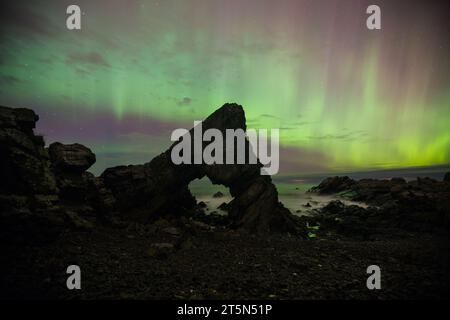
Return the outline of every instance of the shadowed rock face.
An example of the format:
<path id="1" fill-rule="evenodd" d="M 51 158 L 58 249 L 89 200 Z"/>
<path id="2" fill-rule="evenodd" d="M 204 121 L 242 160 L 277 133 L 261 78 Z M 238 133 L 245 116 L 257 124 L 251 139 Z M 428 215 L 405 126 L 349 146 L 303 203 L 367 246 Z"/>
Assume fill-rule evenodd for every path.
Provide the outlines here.
<path id="1" fill-rule="evenodd" d="M 95 178 L 92 174 L 85 171 L 95 163 L 96 157 L 94 153 L 88 148 L 78 143 L 66 145 L 58 142 L 50 144 L 48 150 L 51 162 L 51 168 L 56 178 L 60 196 L 62 200 L 69 200 L 78 201 L 82 203 L 87 201 L 88 194 L 92 191 L 91 186 L 94 182 Z"/>
<path id="2" fill-rule="evenodd" d="M 52 144 L 49 149 L 44 148 L 44 141 L 42 137 L 34 135 L 33 130 L 39 117 L 30 109 L 0 107 L 0 240 L 10 242 L 43 242 L 54 239 L 63 230 L 70 227 L 83 228 L 89 227 L 90 223 L 81 216 L 89 213 L 93 214 L 88 195 L 103 195 L 100 188 L 93 187 L 95 180 L 92 174 L 85 172 L 95 161 L 95 155 L 87 148 L 79 144 L 65 145 L 58 143 Z M 66 200 L 72 200 L 70 206 L 66 206 Z"/>
<path id="3" fill-rule="evenodd" d="M 407 182 L 402 178 L 393 178 L 389 180 L 364 179 L 356 181 L 346 177 L 332 177 L 325 180 L 309 191 L 325 194 L 331 194 L 336 193 L 351 200 L 364 202 L 375 207 L 366 210 L 353 206 L 347 207 L 340 203 L 335 203 L 323 208 L 323 212 L 333 219 L 326 218 L 328 222 L 333 222 L 334 214 L 357 220 L 347 220 L 353 224 L 352 230 L 364 230 L 367 226 L 365 219 L 369 216 L 373 216 L 377 224 L 382 225 L 400 226 L 412 230 L 432 230 L 442 228 L 450 228 L 450 185 L 444 176 L 444 181 L 439 181 L 429 178 L 419 178 Z"/>
<path id="4" fill-rule="evenodd" d="M 448 182 L 450 182 L 450 172 L 447 172 L 444 176 L 444 177 L 443 181 Z"/>
<path id="5" fill-rule="evenodd" d="M 336 193 L 350 189 L 355 183 L 355 181 L 351 179 L 347 176 L 339 177 L 340 176 L 336 176 L 334 177 L 329 177 L 324 180 L 317 186 L 312 188 L 311 191 L 317 192 L 321 194 L 329 194 Z"/>
<path id="6" fill-rule="evenodd" d="M 19 108 L 15 109 L 0 106 L 0 240 L 22 241 L 26 238 L 36 240 L 42 240 L 54 237 L 60 230 L 63 223 L 62 215 L 58 214 L 57 209 L 53 206 L 58 200 L 56 181 L 54 176 L 50 169 L 50 163 L 47 151 L 44 147 L 43 137 L 34 135 L 33 130 L 38 117 L 32 110 Z"/>
<path id="7" fill-rule="evenodd" d="M 50 145 L 48 150 L 51 159 L 52 165 L 55 169 L 62 172 L 66 171 L 67 172 L 81 173 L 85 171 L 93 165 L 96 161 L 96 157 L 94 153 L 88 148 L 78 143 L 66 145 L 56 142 Z"/>
<path id="8" fill-rule="evenodd" d="M 0 183 L 0 193 L 39 194 L 51 194 L 56 192 L 56 183 L 49 167 L 49 157 L 47 152 L 44 147 L 44 141 L 42 137 L 34 135 L 33 130 L 36 122 L 39 118 L 32 110 L 21 108 L 14 109 L 5 107 L 0 107 L 0 176 L 2 181 Z"/>
<path id="9" fill-rule="evenodd" d="M 107 188 L 111 189 L 122 211 L 130 212 L 135 218 L 145 221 L 150 221 L 165 213 L 176 214 L 179 210 L 192 209 L 195 205 L 195 200 L 189 192 L 188 186 L 191 181 L 207 176 L 213 184 L 221 184 L 229 188 L 231 194 L 234 198 L 229 206 L 229 216 L 234 227 L 245 229 L 252 232 L 261 232 L 283 231 L 298 232 L 297 228 L 290 213 L 278 200 L 277 191 L 269 176 L 260 176 L 261 164 L 230 165 L 226 164 L 205 165 L 173 164 L 171 160 L 171 151 L 178 141 L 167 150 L 144 165 L 109 168 L 100 176 Z M 203 131 L 213 128 L 220 130 L 225 138 L 225 129 L 246 129 L 245 115 L 242 106 L 235 104 L 225 104 L 213 113 L 202 122 Z M 247 159 L 250 148 L 247 141 L 246 146 Z M 189 132 L 193 143 L 193 127 Z M 203 142 L 205 146 L 210 142 Z"/>
<path id="10" fill-rule="evenodd" d="M 0 107 L 0 240 L 24 242 L 48 241 L 53 239 L 66 228 L 90 229 L 98 221 L 110 221 L 119 214 L 122 220 L 149 222 L 163 215 L 179 216 L 185 212 L 193 212 L 198 205 L 187 187 L 192 180 L 206 176 L 214 183 L 227 186 L 234 199 L 226 206 L 232 226 L 254 232 L 288 231 L 297 233 L 301 231 L 289 211 L 279 203 L 277 191 L 269 176 L 260 176 L 260 164 L 246 165 L 174 165 L 171 160 L 171 151 L 175 144 L 147 164 L 109 168 L 98 179 L 86 171 L 95 161 L 95 154 L 88 148 L 79 144 L 65 145 L 57 142 L 52 144 L 46 150 L 43 138 L 32 133 L 38 117 L 32 110 Z M 203 131 L 214 127 L 224 133 L 226 129 L 246 129 L 244 110 L 238 104 L 226 104 L 203 121 Z M 250 148 L 246 141 L 247 158 Z"/>

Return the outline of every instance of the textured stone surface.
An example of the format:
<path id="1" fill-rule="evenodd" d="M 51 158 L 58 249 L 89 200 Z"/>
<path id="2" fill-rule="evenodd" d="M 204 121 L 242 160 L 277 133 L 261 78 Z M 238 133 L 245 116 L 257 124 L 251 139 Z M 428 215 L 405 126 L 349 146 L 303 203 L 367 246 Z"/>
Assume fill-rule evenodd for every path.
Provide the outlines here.
<path id="1" fill-rule="evenodd" d="M 207 176 L 213 184 L 221 184 L 229 188 L 233 200 L 227 205 L 228 221 L 220 224 L 260 233 L 276 231 L 298 233 L 304 232 L 289 211 L 279 203 L 277 191 L 269 176 L 260 176 L 261 164 L 243 165 L 174 165 L 170 156 L 175 143 L 167 150 L 144 165 L 121 166 L 106 169 L 99 178 L 86 171 L 96 160 L 95 154 L 88 148 L 80 144 L 63 144 L 55 141 L 46 150 L 43 138 L 33 133 L 38 116 L 31 110 L 0 107 L 0 171 L 0 223 L 5 240 L 30 241 L 52 239 L 66 228 L 89 230 L 99 221 L 115 221 L 116 213 L 122 221 L 147 223 L 164 216 L 180 217 L 184 214 L 194 215 L 198 213 L 199 208 L 188 187 L 191 181 Z M 203 130 L 214 128 L 224 133 L 226 129 L 246 129 L 244 109 L 238 104 L 225 104 L 202 122 Z M 247 157 L 250 145 L 246 141 Z"/>
<path id="2" fill-rule="evenodd" d="M 96 191 L 97 193 L 94 175 L 85 171 L 96 162 L 95 154 L 88 148 L 78 143 L 66 145 L 58 142 L 50 144 L 48 150 L 51 162 L 51 168 L 55 176 L 60 196 L 63 201 L 77 201 L 82 204 L 86 203 L 89 197 L 93 198 Z"/>
<path id="3" fill-rule="evenodd" d="M 67 145 L 57 142 L 50 145 L 48 150 L 53 167 L 57 170 L 77 173 L 81 173 L 85 171 L 93 165 L 96 161 L 96 157 L 94 153 L 88 148 L 83 145 L 77 143 L 73 144 L 67 144 Z"/>
<path id="4" fill-rule="evenodd" d="M 122 210 L 126 212 L 138 212 L 137 216 L 142 220 L 150 221 L 165 213 L 175 214 L 187 209 L 192 209 L 195 205 L 195 200 L 190 194 L 188 185 L 191 181 L 207 176 L 213 184 L 220 184 L 228 187 L 234 199 L 229 205 L 229 216 L 234 227 L 254 232 L 290 231 L 295 232 L 299 231 L 290 212 L 279 203 L 277 191 L 269 176 L 260 176 L 260 164 L 210 165 L 173 164 L 170 157 L 172 148 L 176 145 L 177 141 L 167 150 L 144 165 L 130 166 L 121 166 L 107 169 L 101 176 L 105 186 L 111 190 Z M 226 104 L 213 113 L 202 122 L 203 131 L 213 128 L 217 129 L 224 133 L 226 129 L 246 129 L 245 115 L 242 106 L 235 104 Z M 191 139 L 193 139 L 193 129 L 190 129 Z M 246 148 L 248 156 L 249 146 L 247 142 Z M 227 144 L 224 140 L 224 149 Z M 203 142 L 205 147 L 208 142 Z"/>
<path id="5" fill-rule="evenodd" d="M 336 193 L 351 200 L 364 202 L 375 207 L 365 210 L 357 210 L 358 212 L 365 212 L 369 215 L 375 212 L 377 213 L 377 223 L 387 222 L 391 225 L 401 226 L 413 230 L 432 230 L 442 228 L 450 228 L 450 184 L 444 181 L 439 181 L 429 178 L 419 178 L 407 182 L 401 178 L 395 178 L 388 180 L 364 179 L 357 181 L 352 180 L 347 177 L 335 177 L 326 179 L 316 187 L 312 188 L 313 192 L 333 194 L 331 193 Z M 332 213 L 330 208 L 324 208 L 324 211 Z M 347 207 L 341 211 L 348 213 Z"/>
<path id="6" fill-rule="evenodd" d="M 47 194 L 56 192 L 56 183 L 49 166 L 49 159 L 48 154 L 44 147 L 44 141 L 42 137 L 34 135 L 33 129 L 38 118 L 31 109 L 16 109 L 4 107 L 0 107 L 0 193 L 27 194 Z"/>
<path id="7" fill-rule="evenodd" d="M 64 215 L 57 206 L 59 200 L 55 177 L 51 171 L 48 154 L 44 147 L 44 142 L 41 136 L 34 135 L 33 130 L 38 117 L 32 110 L 20 108 L 16 109 L 4 107 L 0 107 L 0 237 L 2 241 L 14 241 L 18 242 L 33 241 L 44 241 L 57 236 L 64 224 Z"/>

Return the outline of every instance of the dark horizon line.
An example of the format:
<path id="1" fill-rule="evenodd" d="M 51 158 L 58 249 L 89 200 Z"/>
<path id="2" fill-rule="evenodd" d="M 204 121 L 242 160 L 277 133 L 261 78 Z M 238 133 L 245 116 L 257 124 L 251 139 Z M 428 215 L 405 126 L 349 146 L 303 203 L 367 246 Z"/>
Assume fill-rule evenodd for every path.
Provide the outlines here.
<path id="1" fill-rule="evenodd" d="M 370 168 L 352 171 L 352 170 L 325 171 L 319 172 L 307 173 L 291 174 L 293 173 L 276 175 L 272 177 L 274 180 L 281 179 L 305 178 L 312 177 L 327 177 L 334 176 L 357 175 L 371 174 L 392 173 L 407 173 L 412 174 L 418 171 L 427 171 L 423 173 L 444 173 L 450 171 L 450 163 L 448 164 L 431 165 L 423 166 L 397 167 L 398 168 Z"/>

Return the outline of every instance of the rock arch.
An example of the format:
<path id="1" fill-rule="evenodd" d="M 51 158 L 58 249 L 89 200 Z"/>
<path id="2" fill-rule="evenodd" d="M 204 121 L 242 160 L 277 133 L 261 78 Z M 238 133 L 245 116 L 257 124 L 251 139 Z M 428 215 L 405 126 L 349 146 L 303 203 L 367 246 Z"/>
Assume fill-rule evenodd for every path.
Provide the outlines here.
<path id="1" fill-rule="evenodd" d="M 261 176 L 260 171 L 261 164 L 238 164 L 190 165 L 184 164 L 176 165 L 171 162 L 171 150 L 176 142 L 170 148 L 144 165 L 121 166 L 105 169 L 100 178 L 102 184 L 111 191 L 116 200 L 116 204 L 120 211 L 127 212 L 133 218 L 144 222 L 148 222 L 164 213 L 174 213 L 195 207 L 196 201 L 189 191 L 188 186 L 191 181 L 207 176 L 213 184 L 221 184 L 228 187 L 233 198 L 229 206 L 229 217 L 234 227 L 258 233 L 278 231 L 298 232 L 299 228 L 295 222 L 291 213 L 279 202 L 276 188 L 269 176 Z M 225 104 L 204 120 L 202 124 L 204 130 L 215 128 L 224 133 L 226 129 L 246 129 L 245 113 L 241 105 L 235 104 Z M 190 132 L 193 140 L 192 128 Z"/>

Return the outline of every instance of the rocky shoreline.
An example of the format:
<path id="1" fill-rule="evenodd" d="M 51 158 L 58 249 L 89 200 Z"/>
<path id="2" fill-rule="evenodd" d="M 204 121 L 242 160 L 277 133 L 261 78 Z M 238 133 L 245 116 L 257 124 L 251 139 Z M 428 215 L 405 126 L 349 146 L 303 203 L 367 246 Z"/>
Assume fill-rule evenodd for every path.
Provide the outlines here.
<path id="1" fill-rule="evenodd" d="M 96 162 L 95 154 L 88 148 L 78 143 L 66 145 L 56 141 L 46 148 L 43 138 L 34 134 L 33 130 L 39 117 L 30 109 L 0 107 L 0 150 L 1 154 L 0 217 L 1 240 L 8 242 L 39 242 L 51 241 L 67 228 L 92 229 L 95 225 L 134 222 L 146 224 L 170 215 L 191 217 L 197 213 L 199 206 L 188 188 L 189 182 L 206 176 L 214 183 L 228 187 L 234 199 L 227 205 L 230 228 L 247 230 L 252 233 L 287 232 L 305 236 L 305 229 L 294 221 L 291 214 L 278 200 L 278 193 L 270 177 L 260 175 L 261 164 L 231 165 L 176 165 L 171 162 L 170 153 L 175 144 L 149 162 L 141 165 L 118 166 L 106 169 L 98 178 L 86 171 Z M 246 129 L 245 116 L 242 106 L 235 104 L 225 104 L 203 121 L 203 129 L 213 128 L 223 131 L 227 129 Z M 248 141 L 245 148 L 249 149 Z"/>
<path id="2" fill-rule="evenodd" d="M 355 205 L 347 206 L 338 200 L 331 202 L 316 214 L 313 220 L 323 222 L 329 228 L 339 229 L 344 232 L 363 235 L 370 238 L 373 234 L 382 233 L 388 234 L 400 230 L 448 234 L 450 227 L 450 176 L 447 172 L 441 182 L 430 178 L 419 178 L 407 182 L 402 178 L 395 178 L 382 180 L 366 179 L 356 181 L 346 177 L 329 177 L 308 192 L 322 194 L 333 194 L 348 200 L 363 202 L 370 206 L 364 208 Z"/>
<path id="3" fill-rule="evenodd" d="M 90 149 L 80 144 L 65 145 L 57 142 L 46 147 L 43 139 L 32 132 L 38 117 L 32 110 L 0 107 L 0 141 L 1 167 L 0 201 L 1 299 L 8 299 L 351 299 L 377 299 L 450 298 L 450 240 L 450 174 L 446 174 L 442 182 L 424 177 L 410 182 L 400 178 L 385 180 L 353 180 L 347 177 L 330 177 L 309 191 L 318 194 L 332 194 L 342 198 L 367 203 L 369 207 L 347 206 L 337 199 L 308 216 L 295 217 L 279 202 L 276 189 L 270 178 L 259 176 L 259 165 L 229 167 L 209 166 L 173 167 L 168 161 L 168 150 L 144 165 L 110 167 L 98 178 L 87 171 L 97 158 Z M 191 194 L 187 186 L 192 179 L 204 177 L 228 187 L 234 199 L 220 206 L 228 215 L 207 214 L 204 207 Z M 245 116 L 241 106 L 228 103 L 205 120 L 205 127 L 231 128 L 245 128 Z M 78 264 L 83 271 L 83 290 L 70 291 L 65 287 L 66 269 L 69 264 Z M 380 265 L 383 271 L 383 290 L 371 291 L 366 288 L 366 267 L 373 264 Z"/>

